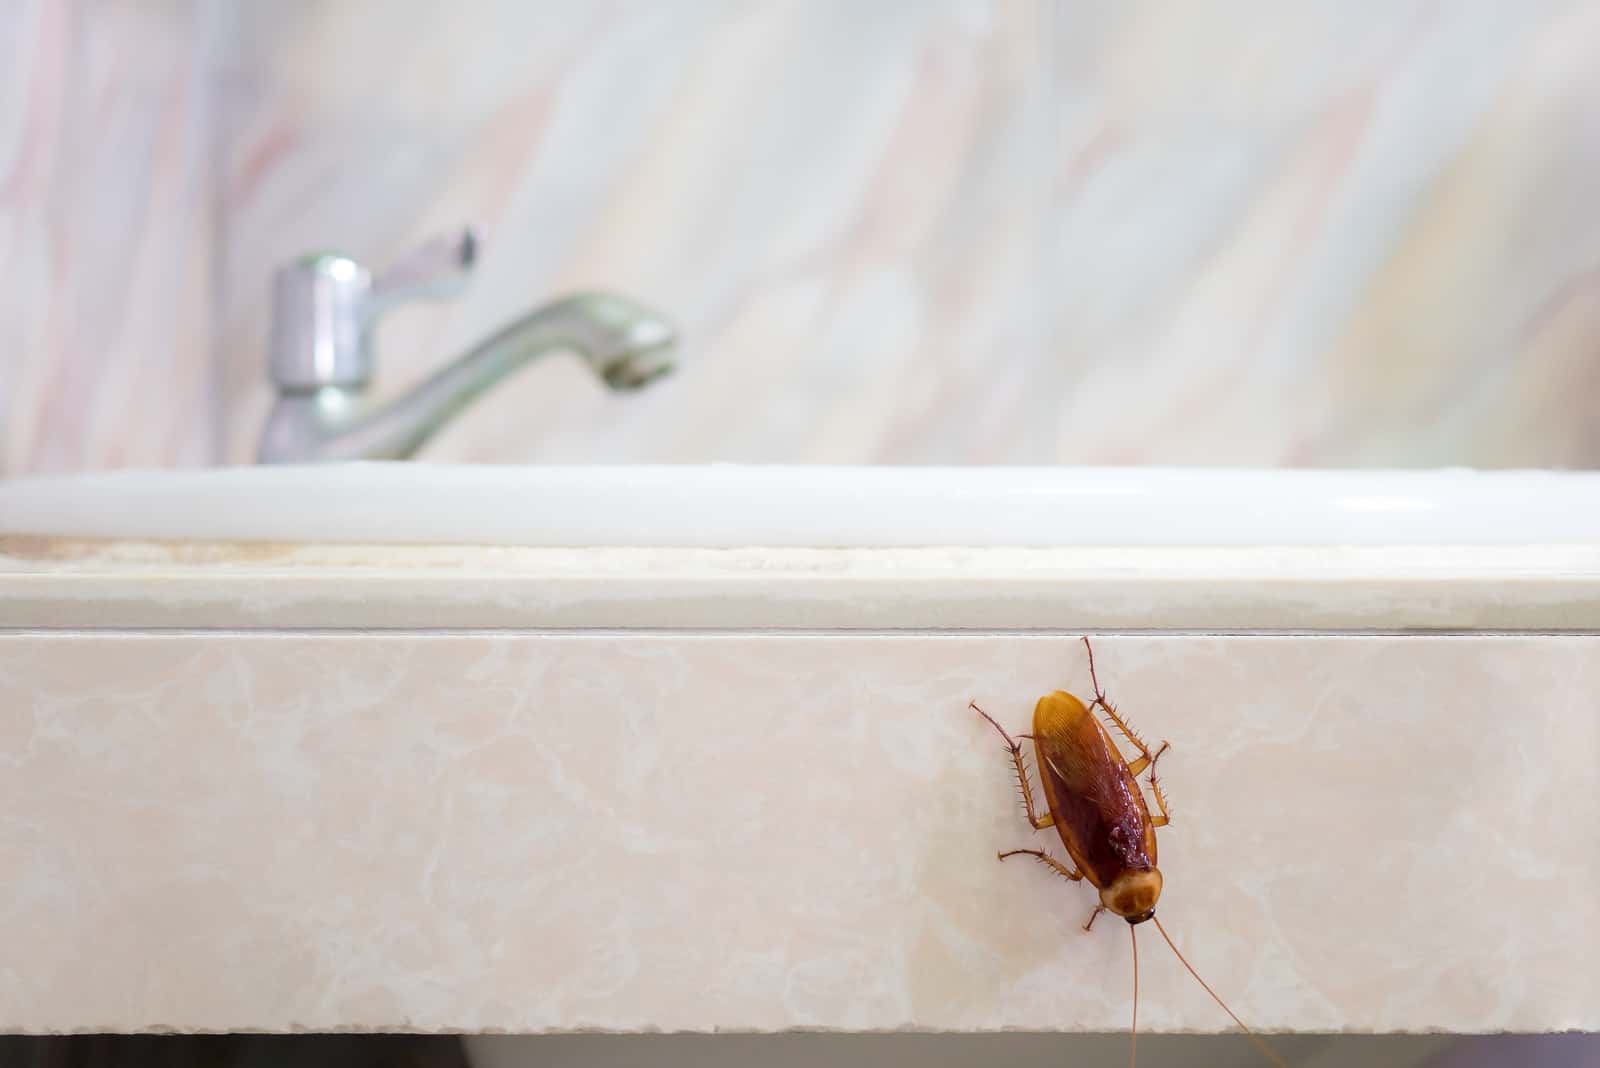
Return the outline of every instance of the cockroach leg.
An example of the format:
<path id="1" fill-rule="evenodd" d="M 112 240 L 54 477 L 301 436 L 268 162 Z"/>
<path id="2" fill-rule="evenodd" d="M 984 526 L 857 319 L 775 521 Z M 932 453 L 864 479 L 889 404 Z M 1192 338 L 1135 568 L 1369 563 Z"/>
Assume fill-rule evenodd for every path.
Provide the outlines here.
<path id="1" fill-rule="evenodd" d="M 1103 696 L 1097 694 L 1095 701 L 1119 731 L 1140 754 L 1138 759 L 1128 764 L 1131 772 L 1136 775 L 1153 762 L 1154 757 L 1146 744 L 1119 715 L 1115 707 L 1106 701 Z"/>
<path id="2" fill-rule="evenodd" d="M 1094 688 L 1096 701 L 1103 701 L 1103 694 L 1098 683 L 1096 674 L 1092 646 L 1086 635 L 1081 638 L 1086 650 L 1091 676 L 1091 681 Z"/>
<path id="3" fill-rule="evenodd" d="M 1163 741 L 1154 754 L 1144 749 L 1144 755 L 1131 762 L 1125 761 L 1131 774 L 1136 776 L 1149 768 L 1153 777 L 1155 761 L 1171 746 L 1169 742 Z M 1141 744 L 1135 741 L 1136 746 Z"/>
<path id="4" fill-rule="evenodd" d="M 1140 754 L 1139 758 L 1131 762 L 1124 760 L 1132 774 L 1136 775 L 1153 764 L 1155 758 L 1146 744 L 1119 715 L 1115 707 L 1107 699 L 1097 680 L 1092 649 L 1089 640 L 1086 635 L 1082 640 L 1087 651 L 1091 681 L 1094 691 L 1093 705 L 1098 705 L 1124 737 Z M 1167 743 L 1163 742 L 1161 749 L 1165 750 Z"/>
<path id="5" fill-rule="evenodd" d="M 1088 920 L 1085 924 L 1083 928 L 1086 932 L 1090 931 L 1093 924 L 1099 915 L 1106 910 L 1105 906 L 1096 904 Z"/>
<path id="6" fill-rule="evenodd" d="M 976 712 L 991 724 L 1001 735 L 1008 749 L 1015 751 L 1020 751 L 1020 746 L 996 720 L 985 712 L 973 701 L 969 701 L 969 708 Z"/>
<path id="7" fill-rule="evenodd" d="M 1031 786 L 1021 754 L 1021 745 L 1016 741 L 991 717 L 973 702 L 969 702 L 969 706 L 991 724 L 1002 736 L 1013 761 L 1021 791 L 1023 803 L 1029 823 L 1036 829 L 1043 829 L 1052 826 L 1054 822 L 1054 815 L 1047 811 L 1042 816 L 1038 814 Z"/>
<path id="8" fill-rule="evenodd" d="M 1047 865 L 1067 879 L 1074 882 L 1081 880 L 1084 876 L 1083 871 L 1076 869 L 1069 869 L 1053 857 L 1041 850 L 1019 849 L 998 853 L 997 858 L 1002 861 L 1010 856 L 1021 855 L 1026 855 L 1034 857 Z"/>
<path id="9" fill-rule="evenodd" d="M 1149 760 L 1149 785 L 1161 815 L 1151 817 L 1152 826 L 1156 827 L 1167 826 L 1170 822 L 1170 815 L 1168 809 L 1167 802 L 1156 775 L 1155 765 L 1160 756 L 1170 747 L 1170 743 L 1164 741 Z"/>

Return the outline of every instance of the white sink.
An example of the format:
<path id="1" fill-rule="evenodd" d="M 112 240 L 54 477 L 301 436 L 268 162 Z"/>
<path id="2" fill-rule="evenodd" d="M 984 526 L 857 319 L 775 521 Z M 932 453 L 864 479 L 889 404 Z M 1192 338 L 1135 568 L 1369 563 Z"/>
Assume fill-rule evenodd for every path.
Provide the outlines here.
<path id="1" fill-rule="evenodd" d="M 982 546 L 1498 545 L 1600 542 L 1600 474 L 1547 472 L 1250 470 L 1153 468 L 628 466 L 528 467 L 361 463 L 334 465 L 118 472 L 0 482 L 0 533 L 110 538 L 389 544 L 489 544 L 527 546 Z"/>

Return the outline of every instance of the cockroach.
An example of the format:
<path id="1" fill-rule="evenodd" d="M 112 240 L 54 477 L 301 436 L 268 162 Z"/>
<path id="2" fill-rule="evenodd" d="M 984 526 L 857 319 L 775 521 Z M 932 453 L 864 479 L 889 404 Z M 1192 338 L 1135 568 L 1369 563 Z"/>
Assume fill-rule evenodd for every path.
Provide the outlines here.
<path id="1" fill-rule="evenodd" d="M 1071 861 L 1071 866 L 1040 849 L 1015 849 L 998 853 L 999 860 L 1021 855 L 1034 857 L 1071 882 L 1088 881 L 1100 894 L 1083 930 L 1090 931 L 1098 915 L 1107 910 L 1128 922 L 1132 949 L 1133 1005 L 1130 1033 L 1130 1065 L 1136 1061 L 1138 990 L 1137 926 L 1151 920 L 1178 960 L 1266 1057 L 1284 1068 L 1285 1064 L 1225 1003 L 1186 960 L 1156 916 L 1156 904 L 1163 890 L 1163 877 L 1157 865 L 1156 828 L 1170 824 L 1167 801 L 1156 775 L 1157 762 L 1170 746 L 1165 740 L 1153 753 L 1107 699 L 1098 682 L 1090 639 L 1083 637 L 1094 695 L 1087 707 L 1076 695 L 1060 690 L 1040 698 L 1035 706 L 1032 733 L 1017 736 L 1032 741 L 1045 801 L 1045 812 L 1039 813 L 1019 742 L 973 701 L 969 705 L 1001 734 L 1014 766 L 1027 819 L 1034 829 L 1055 828 Z M 1114 728 L 1139 754 L 1130 761 L 1116 744 L 1109 728 Z M 1138 781 L 1144 773 L 1160 815 L 1152 816 Z M 1092 713 L 1097 707 L 1106 719 L 1104 724 Z"/>

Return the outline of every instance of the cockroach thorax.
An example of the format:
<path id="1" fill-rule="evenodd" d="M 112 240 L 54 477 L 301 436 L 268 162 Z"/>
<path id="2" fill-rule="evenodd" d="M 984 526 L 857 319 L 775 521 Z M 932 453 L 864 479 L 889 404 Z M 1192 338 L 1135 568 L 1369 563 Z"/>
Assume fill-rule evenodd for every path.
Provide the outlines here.
<path id="1" fill-rule="evenodd" d="M 1162 890 L 1163 881 L 1159 870 L 1153 869 L 1145 871 L 1125 871 L 1100 892 L 1101 903 L 1110 911 L 1134 924 L 1146 921 L 1154 915 L 1155 906 Z"/>

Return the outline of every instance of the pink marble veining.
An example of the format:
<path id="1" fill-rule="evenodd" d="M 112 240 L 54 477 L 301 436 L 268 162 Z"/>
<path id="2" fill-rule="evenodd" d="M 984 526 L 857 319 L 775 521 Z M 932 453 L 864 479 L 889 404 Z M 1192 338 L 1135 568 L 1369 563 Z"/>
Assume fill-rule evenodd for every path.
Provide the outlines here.
<path id="1" fill-rule="evenodd" d="M 1599 88 L 1597 9 L 1578 0 L 1522 5 L 1387 4 L 1383 12 L 1242 2 L 1221 15 L 1144 2 L 1101 8 L 1069 2 L 795 3 L 563 4 L 501 0 L 246 4 L 23 0 L 0 15 L 7 92 L 0 104 L 0 331 L 0 472 L 249 460 L 270 395 L 264 374 L 269 273 L 284 258 L 331 244 L 380 265 L 429 232 L 467 220 L 484 228 L 487 248 L 473 290 L 457 304 L 403 310 L 380 330 L 382 397 L 534 304 L 578 287 L 615 286 L 666 308 L 685 328 L 684 374 L 640 397 L 610 397 L 571 362 L 555 361 L 508 383 L 426 452 L 445 460 L 1240 463 L 1278 465 L 1589 465 L 1599 456 L 1587 407 L 1600 341 L 1600 226 L 1589 206 L 1600 137 L 1586 104 Z"/>
<path id="2" fill-rule="evenodd" d="M 1594 462 L 1585 395 L 1600 327 L 1588 310 L 1600 239 L 1585 197 L 1600 141 L 1581 108 L 1594 89 L 1593 9 L 1578 3 L 1486 8 L 1393 4 L 1377 20 L 1352 10 L 1241 3 L 1227 19 L 1164 5 L 993 4 L 817 5 L 696 3 L 661 11 L 622 3 L 578 26 L 515 4 L 469 8 L 487 33 L 400 33 L 359 5 L 301 10 L 292 34 L 256 33 L 241 59 L 258 87 L 232 156 L 255 159 L 257 140 L 296 130 L 296 145 L 245 190 L 222 193 L 237 227 L 226 266 L 230 455 L 244 457 L 266 401 L 259 379 L 260 298 L 269 261 L 298 245 L 336 239 L 379 261 L 433 228 L 467 216 L 484 224 L 490 244 L 477 290 L 458 306 L 410 312 L 382 337 L 387 392 L 535 301 L 578 285 L 616 285 L 660 303 L 684 321 L 685 374 L 650 396 L 609 398 L 569 364 L 530 371 L 437 441 L 429 457 L 480 460 L 765 460 L 1560 465 Z M 348 93 L 372 92 L 397 55 L 420 75 L 383 97 L 382 145 L 350 128 Z M 377 195 L 361 173 L 376 168 L 392 175 Z M 512 41 L 537 58 L 510 65 Z"/>
<path id="3" fill-rule="evenodd" d="M 211 261 L 215 248 L 212 167 L 214 94 L 207 70 L 206 7 L 194 4 L 94 4 L 69 0 L 18 0 L 0 12 L 0 474 L 200 463 L 218 458 L 220 428 L 212 322 L 216 310 Z"/>

